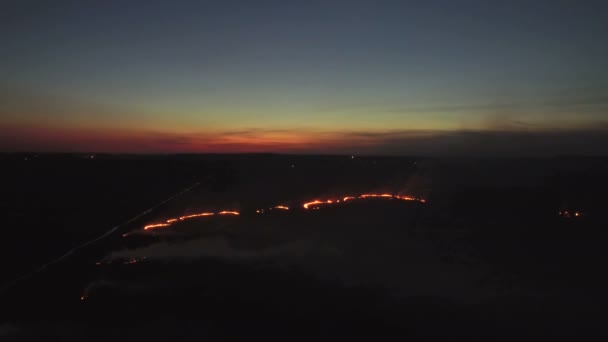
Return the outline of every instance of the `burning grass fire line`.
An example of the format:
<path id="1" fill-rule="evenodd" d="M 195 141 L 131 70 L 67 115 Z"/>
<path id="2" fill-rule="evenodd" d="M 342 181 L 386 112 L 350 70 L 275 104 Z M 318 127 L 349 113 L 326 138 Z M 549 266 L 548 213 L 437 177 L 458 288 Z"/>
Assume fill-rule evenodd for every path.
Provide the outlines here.
<path id="1" fill-rule="evenodd" d="M 318 199 L 303 203 L 301 207 L 305 210 L 318 209 L 322 206 L 339 204 L 358 200 L 381 199 L 388 200 L 411 201 L 421 203 L 426 203 L 426 200 L 410 196 L 387 194 L 363 194 L 355 196 L 344 196 L 339 198 L 322 200 Z M 239 216 L 240 212 L 236 211 L 225 210 L 217 212 L 204 212 L 182 216 L 177 218 L 172 218 L 160 223 L 149 224 L 143 227 L 145 231 L 169 227 L 174 223 L 200 217 L 221 216 Z M 275 210 L 288 211 L 292 209 L 284 205 L 277 205 L 267 209 L 270 211 Z M 131 265 L 145 260 L 145 257 L 137 259 L 131 259 L 121 262 L 125 265 Z M 82 302 L 88 298 L 87 290 L 80 298 Z M 263 209 L 258 209 L 255 213 L 260 214 L 267 212 Z M 97 262 L 96 265 L 102 265 L 104 262 Z M 125 238 L 129 233 L 123 235 Z"/>
<path id="2" fill-rule="evenodd" d="M 427 202 L 423 199 L 421 199 L 410 196 L 406 196 L 390 194 L 363 194 L 358 196 L 346 196 L 341 199 L 318 200 L 314 200 L 303 204 L 303 209 L 313 209 L 318 207 L 321 205 L 332 204 L 336 204 L 349 201 L 360 199 L 375 199 L 377 198 L 382 199 L 386 199 L 408 201 L 414 201 L 422 203 Z"/>
<path id="3" fill-rule="evenodd" d="M 382 199 L 408 201 L 413 201 L 425 204 L 426 200 L 410 196 L 390 194 L 362 194 L 357 196 L 345 196 L 338 199 L 331 199 L 321 200 L 317 199 L 303 204 L 302 208 L 307 210 L 310 209 L 319 209 L 320 206 L 334 204 L 344 203 L 350 201 L 366 199 Z M 239 216 L 241 212 L 225 210 L 224 211 L 214 212 L 205 212 L 187 215 L 176 218 L 167 219 L 165 222 L 149 224 L 143 227 L 143 230 L 150 230 L 169 227 L 175 222 L 184 221 L 193 218 L 212 216 Z M 275 209 L 285 211 L 291 210 L 290 207 L 283 205 L 276 205 L 276 206 L 269 208 L 268 211 Z M 266 212 L 263 208 L 255 211 L 258 214 L 262 214 Z M 123 235 L 124 238 L 129 235 L 128 233 Z"/>

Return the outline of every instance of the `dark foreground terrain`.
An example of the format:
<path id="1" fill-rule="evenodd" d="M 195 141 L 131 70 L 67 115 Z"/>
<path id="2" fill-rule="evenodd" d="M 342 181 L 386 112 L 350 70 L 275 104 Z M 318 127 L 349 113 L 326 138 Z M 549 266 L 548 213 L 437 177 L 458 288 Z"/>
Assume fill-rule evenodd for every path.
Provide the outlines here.
<path id="1" fill-rule="evenodd" d="M 324 335 L 355 337 L 463 335 L 607 335 L 603 311 L 608 301 L 603 270 L 608 256 L 605 250 L 608 158 L 568 158 L 511 160 L 434 160 L 418 158 L 328 157 L 264 155 L 210 156 L 58 156 L 6 155 L 1 161 L 8 176 L 3 179 L 2 280 L 28 275 L 1 292 L 0 336 L 30 340 L 175 340 L 225 339 L 243 337 L 313 338 Z M 368 193 L 408 195 L 421 200 L 401 201 L 394 198 L 367 198 L 304 209 L 304 202 Z M 241 215 L 200 216 L 145 231 L 144 226 L 194 214 L 237 210 Z M 36 273 L 27 272 L 71 249 L 73 253 Z M 77 247 L 117 226 L 111 234 L 84 247 Z M 290 208 L 269 210 L 278 205 Z"/>

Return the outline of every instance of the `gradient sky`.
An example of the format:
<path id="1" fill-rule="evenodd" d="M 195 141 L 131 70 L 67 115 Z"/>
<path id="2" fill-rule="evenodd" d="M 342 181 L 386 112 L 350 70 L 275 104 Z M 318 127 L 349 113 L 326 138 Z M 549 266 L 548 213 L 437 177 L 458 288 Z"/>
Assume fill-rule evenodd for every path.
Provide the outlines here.
<path id="1" fill-rule="evenodd" d="M 0 19 L 0 151 L 181 152 L 256 152 L 417 154 L 506 153 L 517 154 L 608 153 L 608 1 L 541 0 L 529 1 L 287 1 L 182 1 L 3 0 Z"/>

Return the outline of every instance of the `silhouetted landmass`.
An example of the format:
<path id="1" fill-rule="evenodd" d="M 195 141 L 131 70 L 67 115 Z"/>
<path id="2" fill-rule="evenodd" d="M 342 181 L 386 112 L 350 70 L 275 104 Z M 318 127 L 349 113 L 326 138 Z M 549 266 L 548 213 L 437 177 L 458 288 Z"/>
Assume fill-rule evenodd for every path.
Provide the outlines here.
<path id="1" fill-rule="evenodd" d="M 3 279 L 11 279 L 112 228 L 197 182 L 201 184 L 121 228 L 106 238 L 76 251 L 68 258 L 17 283 L 2 294 L 3 307 L 0 318 L 5 330 L 25 339 L 39 340 L 53 336 L 67 340 L 126 340 L 135 338 L 150 340 L 247 337 L 313 338 L 324 335 L 351 337 L 458 335 L 606 335 L 602 312 L 608 301 L 602 269 L 608 259 L 604 247 L 608 238 L 605 216 L 608 158 L 494 159 L 443 159 L 341 156 L 235 155 L 122 156 L 106 155 L 3 155 L 1 162 L 6 175 L 3 179 Z M 304 200 L 371 191 L 411 194 L 427 199 L 427 203 L 365 200 L 307 211 L 300 207 Z M 169 229 L 142 233 L 143 225 L 206 210 L 219 210 L 223 208 L 239 209 L 239 217 L 201 218 L 177 223 Z M 255 210 L 278 204 L 288 204 L 291 210 L 256 215 Z"/>

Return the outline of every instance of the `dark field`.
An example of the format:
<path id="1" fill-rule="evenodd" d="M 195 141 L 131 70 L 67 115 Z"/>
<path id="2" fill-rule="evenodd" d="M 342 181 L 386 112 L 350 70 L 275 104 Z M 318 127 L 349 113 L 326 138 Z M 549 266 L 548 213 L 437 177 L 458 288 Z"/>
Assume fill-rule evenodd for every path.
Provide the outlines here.
<path id="1" fill-rule="evenodd" d="M 501 159 L 444 159 L 332 156 L 240 155 L 121 156 L 6 155 L 2 157 L 2 284 L 29 274 L 1 293 L 0 335 L 30 340 L 126 340 L 134 337 L 144 340 L 219 340 L 242 337 L 313 338 L 320 336 L 358 337 L 460 335 L 607 335 L 603 311 L 608 301 L 603 270 L 608 257 L 605 249 L 608 158 Z M 301 208 L 304 202 L 366 193 L 408 194 L 426 203 L 382 198 L 319 206 L 319 210 Z M 239 210 L 240 216 L 197 217 L 156 229 L 142 231 L 143 226 L 187 214 Z M 122 223 L 114 232 L 38 272 L 29 272 Z M 287 205 L 291 210 L 267 210 L 275 205 Z M 187 188 L 184 193 L 161 205 L 157 204 Z M 154 210 L 130 220 L 149 208 Z"/>

